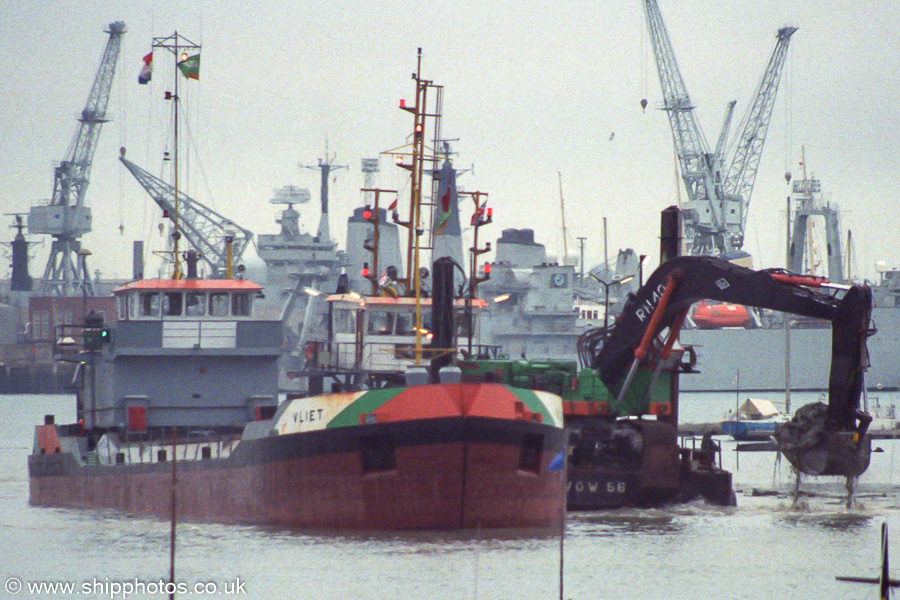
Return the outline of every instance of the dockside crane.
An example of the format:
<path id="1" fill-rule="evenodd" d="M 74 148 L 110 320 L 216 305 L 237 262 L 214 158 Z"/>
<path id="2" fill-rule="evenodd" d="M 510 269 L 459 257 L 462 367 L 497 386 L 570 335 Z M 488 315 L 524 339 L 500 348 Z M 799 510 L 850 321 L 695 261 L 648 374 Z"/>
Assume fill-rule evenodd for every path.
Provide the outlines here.
<path id="1" fill-rule="evenodd" d="M 123 34 L 127 31 L 124 21 L 115 21 L 105 31 L 109 36 L 88 100 L 79 118 L 80 125 L 66 158 L 55 167 L 53 195 L 48 204 L 31 207 L 28 217 L 28 231 L 33 234 L 45 234 L 53 236 L 49 258 L 37 293 L 48 296 L 95 296 L 95 292 L 86 264 L 86 253 L 82 252 L 80 237 L 92 230 L 91 210 L 85 203 L 91 167 L 102 124 L 108 121 L 106 112 Z"/>
<path id="2" fill-rule="evenodd" d="M 238 260 L 254 236 L 252 232 L 239 226 L 230 220 L 179 190 L 178 195 L 178 227 L 189 243 L 199 254 L 201 259 L 209 265 L 214 277 L 230 277 L 231 260 Z M 175 214 L 175 194 L 174 187 L 121 156 L 120 160 L 123 164 L 167 216 Z"/>
<path id="3" fill-rule="evenodd" d="M 683 217 L 686 252 L 690 254 L 726 256 L 742 248 L 748 207 L 790 38 L 797 28 L 785 27 L 778 30 L 776 44 L 738 137 L 731 162 L 727 164 L 725 143 L 734 105 L 729 105 L 715 152 L 711 152 L 694 112 L 694 107 L 679 69 L 669 37 L 656 0 L 643 0 L 644 7 L 662 89 L 663 109 L 667 113 L 673 135 L 675 148 L 688 197 L 684 207 Z"/>

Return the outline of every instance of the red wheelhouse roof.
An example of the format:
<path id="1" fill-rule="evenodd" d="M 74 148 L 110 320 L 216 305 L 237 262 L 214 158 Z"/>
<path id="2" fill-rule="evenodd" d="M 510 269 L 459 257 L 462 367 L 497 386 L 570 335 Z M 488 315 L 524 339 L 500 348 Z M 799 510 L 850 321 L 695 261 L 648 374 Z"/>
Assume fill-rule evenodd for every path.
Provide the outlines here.
<path id="1" fill-rule="evenodd" d="M 261 286 L 249 280 L 207 279 L 184 279 L 180 280 L 166 279 L 146 279 L 128 283 L 119 287 L 114 292 L 118 293 L 133 290 L 158 291 L 246 291 L 253 292 L 261 290 Z"/>

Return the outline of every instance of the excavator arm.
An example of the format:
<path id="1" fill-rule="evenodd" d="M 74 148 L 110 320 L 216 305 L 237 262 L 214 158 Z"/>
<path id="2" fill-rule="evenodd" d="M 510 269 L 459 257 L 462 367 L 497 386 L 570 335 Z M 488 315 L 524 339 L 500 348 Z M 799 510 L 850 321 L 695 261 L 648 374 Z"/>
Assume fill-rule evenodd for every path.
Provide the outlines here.
<path id="1" fill-rule="evenodd" d="M 770 309 L 829 321 L 832 326 L 832 356 L 828 390 L 828 405 L 808 405 L 797 411 L 794 421 L 775 434 L 783 453 L 799 471 L 816 475 L 860 475 L 868 466 L 868 439 L 865 434 L 869 419 L 860 409 L 860 399 L 869 362 L 866 341 L 871 332 L 869 326 L 872 307 L 872 291 L 866 286 L 835 285 L 822 278 L 797 275 L 781 270 L 753 271 L 710 256 L 682 256 L 666 262 L 653 273 L 642 288 L 628 299 L 613 327 L 599 336 L 593 331 L 582 336 L 579 351 L 610 391 L 623 396 L 638 365 L 651 368 L 666 359 L 689 307 L 699 300 L 713 300 Z M 822 290 L 827 288 L 847 290 L 840 298 Z M 606 342 L 598 349 L 602 336 Z"/>
<path id="2" fill-rule="evenodd" d="M 621 394 L 630 384 L 631 375 L 639 364 L 646 366 L 661 359 L 677 337 L 684 316 L 691 305 L 705 299 L 770 309 L 830 321 L 833 330 L 832 359 L 829 383 L 829 399 L 822 431 L 855 433 L 857 443 L 864 435 L 867 422 L 859 411 L 864 372 L 868 366 L 867 342 L 872 302 L 871 290 L 866 286 L 845 286 L 832 284 L 821 278 L 800 276 L 779 270 L 754 271 L 709 256 L 684 256 L 667 261 L 652 274 L 645 285 L 627 300 L 620 316 L 610 331 L 604 332 L 605 343 L 598 349 L 601 336 L 589 332 L 581 339 L 579 353 L 599 375 L 609 390 Z M 822 290 L 828 288 L 847 290 L 841 298 Z M 821 469 L 843 472 L 842 467 L 828 466 L 820 460 Z M 667 332 L 667 342 L 657 342 Z"/>

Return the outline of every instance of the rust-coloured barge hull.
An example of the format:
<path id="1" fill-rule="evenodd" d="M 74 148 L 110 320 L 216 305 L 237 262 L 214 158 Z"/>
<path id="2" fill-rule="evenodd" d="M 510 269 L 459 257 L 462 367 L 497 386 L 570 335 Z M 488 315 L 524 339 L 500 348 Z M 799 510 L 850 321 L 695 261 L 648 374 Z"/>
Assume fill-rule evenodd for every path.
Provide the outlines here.
<path id="1" fill-rule="evenodd" d="M 563 516 L 564 471 L 550 466 L 565 448 L 565 432 L 559 428 L 532 422 L 476 417 L 451 417 L 282 435 L 242 441 L 228 458 L 177 461 L 177 508 L 178 520 L 265 525 L 294 528 L 381 529 L 535 528 L 558 526 Z M 32 505 L 112 510 L 169 518 L 171 513 L 172 462 L 118 465 L 80 465 L 71 453 L 32 454 L 29 459 L 31 501 Z"/>

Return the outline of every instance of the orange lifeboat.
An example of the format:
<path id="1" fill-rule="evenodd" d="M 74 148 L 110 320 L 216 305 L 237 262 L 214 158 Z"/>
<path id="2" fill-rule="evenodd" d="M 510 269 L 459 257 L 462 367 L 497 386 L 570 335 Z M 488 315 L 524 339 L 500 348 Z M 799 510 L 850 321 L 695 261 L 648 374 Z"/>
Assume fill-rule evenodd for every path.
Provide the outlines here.
<path id="1" fill-rule="evenodd" d="M 747 327 L 750 323 L 750 316 L 746 308 L 741 305 L 722 303 L 712 303 L 701 300 L 695 307 L 692 318 L 698 329 L 713 329 L 729 327 Z"/>

